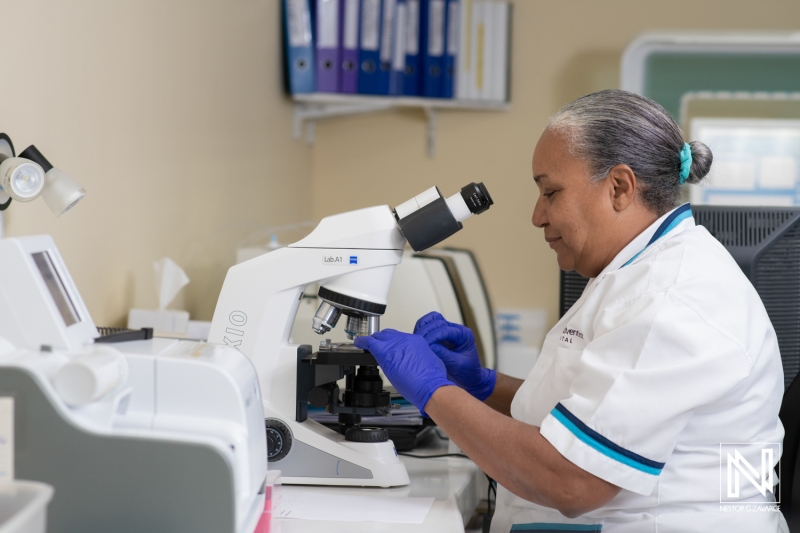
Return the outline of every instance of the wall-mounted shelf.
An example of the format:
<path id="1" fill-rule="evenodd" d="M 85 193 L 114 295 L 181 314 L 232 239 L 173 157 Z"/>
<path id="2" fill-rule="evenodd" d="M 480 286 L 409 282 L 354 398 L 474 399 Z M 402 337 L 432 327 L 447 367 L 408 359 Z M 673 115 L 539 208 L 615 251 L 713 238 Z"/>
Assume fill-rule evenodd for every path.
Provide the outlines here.
<path id="1" fill-rule="evenodd" d="M 294 138 L 300 140 L 303 136 L 303 126 L 306 125 L 306 141 L 309 146 L 313 145 L 315 137 L 315 124 L 319 120 L 335 117 L 388 110 L 398 108 L 418 108 L 424 112 L 427 122 L 426 146 L 428 155 L 432 158 L 435 154 L 436 134 L 436 117 L 438 110 L 495 111 L 507 111 L 511 105 L 506 102 L 410 97 L 393 97 L 335 94 L 314 93 L 310 94 L 293 95 L 292 99 L 295 103 L 294 122 Z"/>

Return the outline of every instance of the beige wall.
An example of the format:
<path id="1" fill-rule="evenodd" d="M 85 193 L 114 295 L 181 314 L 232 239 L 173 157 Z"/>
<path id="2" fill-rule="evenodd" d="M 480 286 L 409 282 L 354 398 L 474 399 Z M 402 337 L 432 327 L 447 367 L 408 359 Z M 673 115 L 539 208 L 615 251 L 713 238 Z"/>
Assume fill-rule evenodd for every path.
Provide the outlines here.
<path id="1" fill-rule="evenodd" d="M 8 210 L 8 234 L 50 233 L 55 238 L 98 325 L 122 325 L 129 306 L 155 306 L 151 262 L 167 254 L 184 266 L 192 281 L 180 301 L 197 318 L 210 319 L 225 272 L 241 239 L 258 228 L 287 224 L 373 204 L 397 204 L 436 183 L 448 195 L 468 181 L 485 181 L 497 204 L 447 243 L 475 249 L 482 265 L 496 306 L 534 306 L 549 309 L 551 323 L 556 319 L 558 273 L 553 254 L 530 224 L 530 213 L 537 194 L 530 176 L 530 153 L 547 119 L 559 106 L 584 93 L 617 85 L 620 53 L 638 33 L 655 29 L 787 29 L 800 27 L 800 3 L 783 0 L 672 0 L 659 2 L 635 0 L 514 0 L 512 110 L 505 113 L 444 112 L 439 115 L 437 156 L 428 160 L 424 150 L 425 123 L 420 112 L 403 111 L 336 119 L 319 124 L 315 148 L 291 140 L 291 108 L 280 89 L 279 0 L 93 0 L 0 0 L 4 31 L 0 32 L 0 130 L 10 134 L 20 149 L 34 142 L 54 163 L 78 179 L 89 192 L 82 204 L 60 220 L 53 217 L 41 200 Z"/>
<path id="2" fill-rule="evenodd" d="M 332 120 L 318 126 L 314 160 L 315 215 L 320 216 L 375 203 L 397 204 L 436 183 L 448 195 L 468 181 L 485 181 L 496 203 L 489 212 L 467 221 L 464 229 L 447 243 L 474 249 L 482 266 L 495 306 L 546 307 L 552 324 L 557 319 L 558 271 L 555 256 L 529 221 L 537 193 L 531 178 L 530 159 L 534 146 L 549 116 L 564 104 L 585 93 L 618 86 L 620 56 L 628 43 L 643 31 L 679 29 L 746 29 L 761 30 L 800 29 L 800 3 L 781 0 L 679 0 L 646 1 L 638 0 L 513 0 L 512 110 L 505 113 L 443 112 L 439 115 L 436 159 L 427 159 L 424 150 L 425 123 L 420 112 L 391 112 Z"/>
<path id="3" fill-rule="evenodd" d="M 0 130 L 9 133 L 19 152 L 33 142 L 56 165 L 77 179 L 89 193 L 72 212 L 57 220 L 40 199 L 31 204 L 14 204 L 7 212 L 7 235 L 49 233 L 54 237 L 97 325 L 123 325 L 130 306 L 156 306 L 151 261 L 168 255 L 184 267 L 192 281 L 181 298 L 194 317 L 210 319 L 226 269 L 232 264 L 236 245 L 252 230 L 310 218 L 311 152 L 291 138 L 291 106 L 281 94 L 280 23 L 278 0 L 202 1 L 0 0 L 3 25 L 0 35 Z"/>

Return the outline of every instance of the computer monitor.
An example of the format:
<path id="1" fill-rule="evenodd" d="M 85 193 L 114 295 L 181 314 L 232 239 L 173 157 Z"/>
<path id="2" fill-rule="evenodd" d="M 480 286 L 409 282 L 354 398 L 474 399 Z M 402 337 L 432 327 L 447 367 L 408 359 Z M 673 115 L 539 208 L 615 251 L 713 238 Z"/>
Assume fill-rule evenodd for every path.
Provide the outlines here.
<path id="1" fill-rule="evenodd" d="M 758 292 L 776 332 L 783 363 L 785 388 L 789 386 L 800 370 L 800 207 L 736 207 L 702 205 L 691 207 L 697 225 L 703 226 L 726 247 Z M 564 315 L 580 296 L 588 281 L 575 272 L 561 272 L 559 316 Z"/>

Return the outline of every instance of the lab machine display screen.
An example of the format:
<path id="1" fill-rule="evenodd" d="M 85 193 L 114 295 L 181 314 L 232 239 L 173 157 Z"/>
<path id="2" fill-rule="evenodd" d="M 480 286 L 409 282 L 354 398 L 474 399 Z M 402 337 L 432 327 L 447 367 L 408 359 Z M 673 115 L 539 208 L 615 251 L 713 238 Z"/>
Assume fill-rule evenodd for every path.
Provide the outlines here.
<path id="1" fill-rule="evenodd" d="M 78 313 L 72 301 L 69 296 L 48 252 L 44 251 L 31 254 L 34 261 L 56 306 L 62 317 L 66 326 L 70 326 L 81 321 Z"/>

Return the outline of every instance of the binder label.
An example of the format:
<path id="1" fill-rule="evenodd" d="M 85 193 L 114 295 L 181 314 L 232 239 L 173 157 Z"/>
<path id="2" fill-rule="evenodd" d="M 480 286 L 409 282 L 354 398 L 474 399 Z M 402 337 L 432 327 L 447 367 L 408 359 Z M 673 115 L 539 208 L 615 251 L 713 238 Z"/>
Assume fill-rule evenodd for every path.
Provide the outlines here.
<path id="1" fill-rule="evenodd" d="M 361 44 L 361 49 L 369 51 L 379 51 L 379 35 L 380 13 L 380 0 L 363 0 L 362 5 Z"/>
<path id="2" fill-rule="evenodd" d="M 430 0 L 429 7 L 428 48 L 428 55 L 433 56 L 442 56 L 444 52 L 444 19 L 445 13 L 444 0 Z"/>
<path id="3" fill-rule="evenodd" d="M 409 55 L 417 55 L 419 52 L 419 0 L 408 0 L 407 5 L 407 24 L 406 47 L 406 53 Z"/>
<path id="4" fill-rule="evenodd" d="M 343 48 L 352 50 L 358 48 L 358 26 L 359 4 L 359 0 L 346 0 L 344 11 Z"/>
<path id="5" fill-rule="evenodd" d="M 459 6 L 457 1 L 451 0 L 448 5 L 447 32 L 447 53 L 454 56 L 458 54 L 458 35 L 459 13 Z"/>
<path id="6" fill-rule="evenodd" d="M 334 48 L 338 47 L 338 21 L 339 17 L 338 12 L 338 0 L 318 0 L 317 7 L 318 8 L 317 19 L 318 41 L 317 48 Z"/>
<path id="7" fill-rule="evenodd" d="M 477 31 L 476 46 L 477 52 L 475 73 L 476 85 L 479 94 L 476 96 L 480 96 L 480 91 L 483 91 L 485 70 L 484 69 L 486 60 L 485 53 L 485 24 L 481 20 L 477 26 Z"/>
<path id="8" fill-rule="evenodd" d="M 288 28 L 290 47 L 304 47 L 311 45 L 311 27 L 310 12 L 307 6 L 307 0 L 287 0 Z"/>
<path id="9" fill-rule="evenodd" d="M 397 6 L 397 19 L 396 24 L 397 32 L 395 38 L 395 45 L 393 53 L 393 70 L 402 71 L 405 69 L 405 56 L 407 48 L 406 40 L 407 34 L 405 30 L 407 23 L 407 5 L 404 3 Z"/>
<path id="10" fill-rule="evenodd" d="M 392 33 L 393 20 L 395 12 L 395 0 L 383 0 L 383 11 L 381 37 L 381 44 L 380 59 L 382 63 L 389 63 L 392 58 L 392 43 L 393 31 Z"/>

